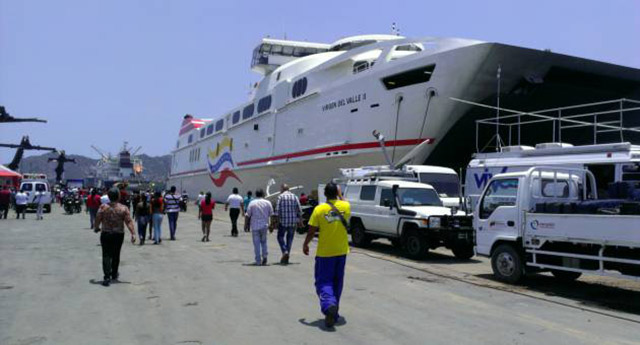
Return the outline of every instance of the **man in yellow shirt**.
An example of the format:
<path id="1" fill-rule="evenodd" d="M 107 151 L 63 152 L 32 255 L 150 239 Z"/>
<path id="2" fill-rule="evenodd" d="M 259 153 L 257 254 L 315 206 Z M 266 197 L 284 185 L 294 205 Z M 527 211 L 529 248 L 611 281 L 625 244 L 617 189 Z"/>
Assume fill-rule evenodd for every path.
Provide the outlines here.
<path id="1" fill-rule="evenodd" d="M 315 262 L 315 286 L 320 302 L 321 310 L 325 317 L 325 325 L 332 328 L 339 317 L 338 312 L 343 285 L 346 257 L 349 252 L 347 229 L 350 216 L 350 204 L 342 200 L 338 186 L 333 183 L 328 183 L 325 187 L 324 193 L 328 202 L 317 206 L 314 210 L 309 222 L 309 231 L 303 245 L 303 251 L 305 255 L 309 255 L 309 244 L 318 230 L 319 233 Z"/>

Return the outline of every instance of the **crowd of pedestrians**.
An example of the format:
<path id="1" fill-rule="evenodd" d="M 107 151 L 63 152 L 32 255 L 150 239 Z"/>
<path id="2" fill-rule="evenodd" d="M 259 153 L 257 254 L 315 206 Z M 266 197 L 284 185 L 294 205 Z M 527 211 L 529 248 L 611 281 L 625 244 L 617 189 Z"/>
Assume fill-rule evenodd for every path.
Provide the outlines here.
<path id="1" fill-rule="evenodd" d="M 107 193 L 108 203 L 101 203 L 99 194 L 92 192 L 87 201 L 92 227 L 97 232 L 101 232 L 102 262 L 104 276 L 103 285 L 108 286 L 113 280 L 117 281 L 121 247 L 124 240 L 125 225 L 131 233 L 131 243 L 145 244 L 147 228 L 154 228 L 149 237 L 155 245 L 162 242 L 162 224 L 164 215 L 167 215 L 171 240 L 176 240 L 178 217 L 184 198 L 176 193 L 176 188 L 172 187 L 165 194 L 146 192 L 135 193 L 133 197 L 133 218 L 127 205 L 118 201 L 122 198 L 122 190 L 112 189 Z M 302 246 L 303 254 L 310 255 L 309 244 L 318 233 L 318 243 L 316 252 L 314 273 L 315 279 L 315 289 L 318 296 L 321 311 L 325 316 L 325 326 L 332 327 L 339 318 L 339 306 L 343 288 L 346 259 L 349 249 L 347 232 L 350 213 L 349 202 L 343 201 L 337 185 L 330 183 L 325 186 L 324 194 L 328 202 L 315 207 L 309 219 L 307 235 Z M 287 265 L 290 259 L 296 230 L 303 225 L 303 205 L 309 201 L 306 195 L 296 196 L 287 185 L 283 183 L 279 197 L 273 202 L 266 199 L 264 191 L 256 189 L 255 194 L 248 192 L 243 198 L 236 187 L 225 201 L 225 211 L 229 213 L 232 237 L 238 237 L 237 221 L 242 214 L 245 218 L 245 231 L 250 232 L 254 249 L 254 265 L 263 266 L 268 264 L 268 234 L 277 229 L 277 240 L 281 253 L 280 264 Z M 195 202 L 201 224 L 202 242 L 209 242 L 214 211 L 216 204 L 210 192 L 200 192 Z M 137 236 L 134 229 L 134 219 L 138 226 Z"/>

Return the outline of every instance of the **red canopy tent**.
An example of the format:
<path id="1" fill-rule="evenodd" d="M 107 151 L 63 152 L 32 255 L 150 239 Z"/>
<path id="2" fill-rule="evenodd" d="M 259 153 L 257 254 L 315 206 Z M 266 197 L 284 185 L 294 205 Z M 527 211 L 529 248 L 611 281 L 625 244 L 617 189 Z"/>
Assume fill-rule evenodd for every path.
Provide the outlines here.
<path id="1" fill-rule="evenodd" d="M 12 187 L 18 189 L 20 181 L 22 179 L 22 175 L 0 164 L 0 188 L 6 186 Z"/>

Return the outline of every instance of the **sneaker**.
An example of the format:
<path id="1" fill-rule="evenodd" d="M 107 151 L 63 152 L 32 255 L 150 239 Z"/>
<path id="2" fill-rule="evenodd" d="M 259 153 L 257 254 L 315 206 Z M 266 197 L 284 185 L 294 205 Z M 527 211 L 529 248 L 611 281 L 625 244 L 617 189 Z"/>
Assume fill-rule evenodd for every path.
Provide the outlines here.
<path id="1" fill-rule="evenodd" d="M 333 305 L 326 310 L 325 321 L 325 325 L 327 328 L 331 328 L 335 325 L 337 318 L 337 313 L 338 309 L 337 306 Z"/>
<path id="2" fill-rule="evenodd" d="M 267 259 L 265 256 L 262 260 L 262 265 L 265 266 L 267 265 Z"/>
<path id="3" fill-rule="evenodd" d="M 290 257 L 289 253 L 285 253 L 284 256 L 284 263 L 286 266 L 289 262 L 289 257 Z"/>
<path id="4" fill-rule="evenodd" d="M 102 284 L 102 286 L 108 287 L 110 284 L 110 280 L 108 279 L 104 279 L 101 284 Z"/>

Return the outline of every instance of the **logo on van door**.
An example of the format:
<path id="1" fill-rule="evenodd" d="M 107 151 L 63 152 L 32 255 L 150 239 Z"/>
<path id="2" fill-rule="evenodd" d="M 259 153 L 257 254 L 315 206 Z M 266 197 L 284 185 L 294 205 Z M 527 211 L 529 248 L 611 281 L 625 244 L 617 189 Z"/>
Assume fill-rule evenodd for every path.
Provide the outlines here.
<path id="1" fill-rule="evenodd" d="M 474 175 L 475 182 L 478 189 L 483 189 L 491 178 L 494 176 L 489 170 L 488 168 L 485 168 L 483 173 L 482 174 L 476 173 Z M 499 173 L 506 173 L 508 169 L 508 167 L 503 167 Z"/>

